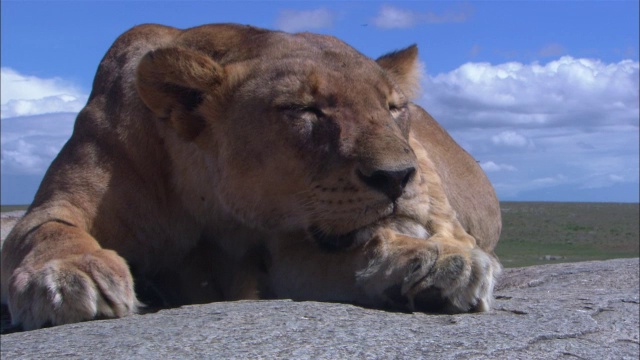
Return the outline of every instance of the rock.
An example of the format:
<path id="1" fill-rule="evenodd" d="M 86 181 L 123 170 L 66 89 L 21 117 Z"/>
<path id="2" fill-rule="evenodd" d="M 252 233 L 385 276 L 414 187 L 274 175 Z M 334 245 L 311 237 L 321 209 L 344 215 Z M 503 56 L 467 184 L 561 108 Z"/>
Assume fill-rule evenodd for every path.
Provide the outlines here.
<path id="1" fill-rule="evenodd" d="M 1 212 L 0 231 L 0 248 L 3 243 L 5 239 L 18 220 L 24 215 L 25 211 L 12 211 L 8 212 Z"/>
<path id="2" fill-rule="evenodd" d="M 590 262 L 557 264 L 505 270 L 496 292 L 497 301 L 490 313 L 449 315 L 395 313 L 343 304 L 287 301 L 241 301 L 189 306 L 119 319 L 95 321 L 2 335 L 1 358 L 6 359 L 40 359 L 63 358 L 67 359 L 162 358 L 219 358 L 232 359 L 261 358 L 332 359 L 359 358 L 504 359 L 541 359 L 568 358 L 603 359 L 638 359 L 640 354 L 639 331 L 639 258 Z"/>
<path id="3" fill-rule="evenodd" d="M 565 259 L 566 258 L 565 256 L 551 255 L 544 255 L 546 256 L 539 257 L 538 260 L 552 261 L 556 261 Z"/>

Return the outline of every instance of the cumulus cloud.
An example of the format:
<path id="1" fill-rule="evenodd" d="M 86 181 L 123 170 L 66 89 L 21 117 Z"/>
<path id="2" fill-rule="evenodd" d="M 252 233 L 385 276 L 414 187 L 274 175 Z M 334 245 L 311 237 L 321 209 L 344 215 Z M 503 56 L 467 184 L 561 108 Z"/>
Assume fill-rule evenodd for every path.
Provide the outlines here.
<path id="1" fill-rule="evenodd" d="M 495 162 L 491 161 L 487 161 L 485 162 L 481 162 L 480 165 L 485 172 L 489 172 L 508 171 L 517 171 L 517 168 L 513 166 L 506 164 L 496 164 Z"/>
<path id="2" fill-rule="evenodd" d="M 60 112 L 77 112 L 83 107 L 88 97 L 76 86 L 59 78 L 40 78 L 33 76 L 24 75 L 10 68 L 2 67 L 0 76 L 1 82 L 0 96 L 1 110 L 0 115 L 2 119 L 7 118 L 21 116 Z"/>
<path id="3" fill-rule="evenodd" d="M 487 63 L 467 63 L 450 72 L 426 78 L 424 104 L 435 113 L 446 113 L 452 126 L 493 126 L 516 125 L 525 127 L 574 125 L 579 126 L 614 124 L 638 125 L 639 62 L 628 60 L 608 64 L 598 60 L 577 58 L 565 56 L 542 65 L 538 63 L 527 64 L 512 62 L 495 65 Z"/>
<path id="4" fill-rule="evenodd" d="M 3 175 L 33 175 L 42 176 L 51 162 L 71 135 L 75 118 L 78 111 L 86 104 L 87 97 L 78 86 L 59 78 L 42 78 L 22 74 L 10 68 L 2 67 L 1 72 L 1 89 L 0 100 L 2 108 L 1 117 L 1 168 Z"/>
<path id="5" fill-rule="evenodd" d="M 630 60 L 608 63 L 592 59 L 581 59 L 564 56 L 544 64 L 536 63 L 526 64 L 514 62 L 500 64 L 468 63 L 450 72 L 425 77 L 421 104 L 448 129 L 454 138 L 477 159 L 494 184 L 501 199 L 517 199 L 525 193 L 540 195 L 546 189 L 565 189 L 575 195 L 581 190 L 602 189 L 622 185 L 625 190 L 637 186 L 639 179 L 639 62 Z M 635 200 L 629 195 L 620 194 L 618 199 Z"/>
<path id="6" fill-rule="evenodd" d="M 469 4 L 464 4 L 440 14 L 432 12 L 419 12 L 406 10 L 390 5 L 385 5 L 381 7 L 376 17 L 372 19 L 372 23 L 378 27 L 387 29 L 400 28 L 408 28 L 416 26 L 420 24 L 431 24 L 463 22 L 467 21 L 473 13 L 473 9 Z"/>
<path id="7" fill-rule="evenodd" d="M 281 30 L 288 32 L 296 32 L 310 30 L 314 30 L 332 27 L 336 17 L 335 13 L 325 8 L 299 11 L 295 10 L 281 10 L 276 21 L 276 27 Z"/>
<path id="8" fill-rule="evenodd" d="M 533 142 L 524 136 L 519 133 L 515 131 L 503 131 L 498 134 L 491 137 L 491 142 L 495 145 L 516 148 L 533 148 L 534 146 Z"/>
<path id="9" fill-rule="evenodd" d="M 568 190 L 586 190 L 603 189 L 618 185 L 625 185 L 626 189 L 638 187 L 640 168 L 639 130 L 638 126 L 626 125 L 615 125 L 582 127 L 576 126 L 557 127 L 521 128 L 517 126 L 506 126 L 500 133 L 514 132 L 529 140 L 535 141 L 535 147 L 520 148 L 494 144 L 495 131 L 491 128 L 476 127 L 451 131 L 452 136 L 477 159 L 482 160 L 480 164 L 496 187 L 501 199 L 521 199 L 522 194 L 545 189 L 557 189 L 552 192 L 561 197 Z M 603 190 L 619 201 L 638 201 L 633 192 L 614 194 L 607 190 Z M 446 127 L 448 122 L 446 116 L 435 117 Z M 573 193 L 572 201 L 582 200 Z M 517 169 L 512 170 L 504 165 L 512 166 Z M 563 185 L 566 190 L 556 190 Z M 548 196 L 545 200 L 554 200 Z M 528 200 L 535 199 L 538 194 Z"/>
<path id="10" fill-rule="evenodd" d="M 1 169 L 3 175 L 43 175 L 51 162 L 71 135 L 76 113 L 57 113 L 32 116 L 27 116 L 2 119 L 1 128 Z"/>

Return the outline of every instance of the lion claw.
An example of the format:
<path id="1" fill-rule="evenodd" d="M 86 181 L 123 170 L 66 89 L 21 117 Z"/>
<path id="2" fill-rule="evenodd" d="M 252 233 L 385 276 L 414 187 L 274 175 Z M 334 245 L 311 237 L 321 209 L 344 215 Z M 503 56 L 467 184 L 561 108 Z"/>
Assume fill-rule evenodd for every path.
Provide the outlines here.
<path id="1" fill-rule="evenodd" d="M 415 291 L 408 294 L 410 301 L 415 311 L 450 313 L 473 312 L 484 312 L 490 310 L 493 299 L 493 290 L 496 278 L 501 270 L 500 264 L 493 258 L 481 250 L 474 248 L 467 257 L 459 255 L 448 256 L 438 261 L 435 265 L 431 275 L 414 286 Z"/>
<path id="2" fill-rule="evenodd" d="M 361 279 L 363 286 L 371 289 L 382 288 L 377 301 L 384 307 L 398 310 L 414 312 L 444 313 L 477 312 L 489 311 L 492 302 L 495 279 L 501 269 L 500 264 L 492 257 L 478 248 L 467 249 L 454 247 L 455 251 L 448 250 L 449 254 L 443 255 L 439 247 L 427 247 L 420 250 L 414 250 L 410 261 L 387 259 L 384 265 L 378 264 L 373 272 L 371 268 L 365 273 L 361 273 Z M 396 276 L 397 272 L 405 272 L 402 277 Z M 368 277 L 368 284 L 364 282 L 364 274 Z M 387 284 L 380 288 L 380 282 Z"/>
<path id="3" fill-rule="evenodd" d="M 26 267 L 17 268 L 11 278 L 9 291 L 12 299 L 8 304 L 12 315 L 13 325 L 22 324 L 23 329 L 28 330 L 50 325 L 58 325 L 100 318 L 110 318 L 121 317 L 135 313 L 140 305 L 135 296 L 132 279 L 126 264 L 115 252 L 108 250 L 99 250 L 93 253 L 52 260 L 37 269 Z"/>

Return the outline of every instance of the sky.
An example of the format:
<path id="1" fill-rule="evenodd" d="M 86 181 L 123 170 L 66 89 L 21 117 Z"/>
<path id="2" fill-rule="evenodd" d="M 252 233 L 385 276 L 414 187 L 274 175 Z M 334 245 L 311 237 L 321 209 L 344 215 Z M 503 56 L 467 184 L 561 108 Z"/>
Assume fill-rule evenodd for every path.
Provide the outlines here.
<path id="1" fill-rule="evenodd" d="M 480 164 L 492 182 L 501 201 L 639 202 L 639 1 L 319 1 L 1 1 L 1 30 L 1 204 L 30 204 L 47 167 L 70 135 L 76 114 L 86 102 L 98 63 L 116 37 L 131 27 L 144 23 L 157 23 L 183 28 L 217 22 L 233 22 L 289 32 L 308 31 L 336 36 L 371 58 L 417 43 L 422 70 L 422 92 L 414 101 L 429 111 Z"/>

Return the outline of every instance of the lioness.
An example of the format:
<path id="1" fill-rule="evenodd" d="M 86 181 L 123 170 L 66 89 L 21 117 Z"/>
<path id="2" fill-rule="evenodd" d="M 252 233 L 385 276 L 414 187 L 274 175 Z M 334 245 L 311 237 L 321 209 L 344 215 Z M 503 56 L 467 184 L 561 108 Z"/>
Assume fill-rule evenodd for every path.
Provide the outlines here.
<path id="1" fill-rule="evenodd" d="M 459 312 L 488 310 L 491 301 L 494 278 L 501 268 L 493 252 L 502 227 L 496 195 L 479 166 L 424 110 L 409 101 L 417 89 L 417 49 L 414 45 L 373 61 L 334 37 L 306 33 L 292 34 L 224 23 L 183 30 L 157 25 L 139 25 L 119 37 L 100 63 L 88 103 L 78 116 L 72 136 L 50 166 L 30 208 L 6 240 L 2 253 L 2 301 L 8 303 L 14 323 L 29 329 L 106 317 L 121 317 L 136 312 L 141 305 L 135 293 L 163 306 L 249 298 L 283 298 L 350 302 L 367 306 L 406 310 Z"/>

